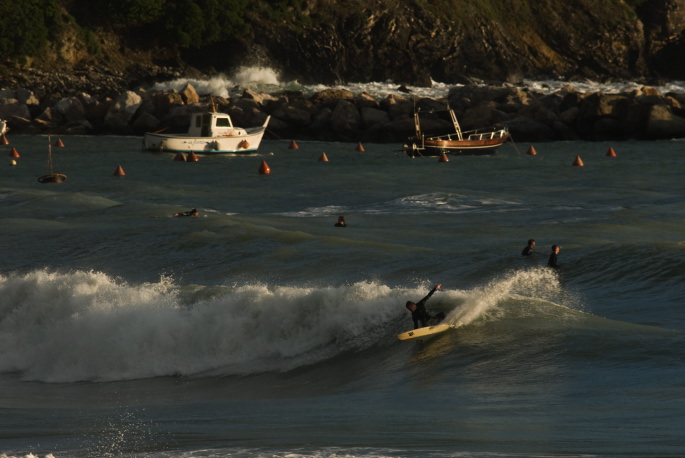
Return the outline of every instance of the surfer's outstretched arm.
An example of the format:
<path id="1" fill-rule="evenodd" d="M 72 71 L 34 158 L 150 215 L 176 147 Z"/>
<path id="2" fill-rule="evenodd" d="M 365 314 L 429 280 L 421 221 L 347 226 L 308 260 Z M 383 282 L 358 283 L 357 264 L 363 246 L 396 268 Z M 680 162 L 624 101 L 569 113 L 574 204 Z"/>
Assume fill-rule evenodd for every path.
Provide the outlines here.
<path id="1" fill-rule="evenodd" d="M 416 305 L 425 305 L 426 301 L 435 293 L 435 291 L 441 288 L 441 284 L 438 284 Z"/>

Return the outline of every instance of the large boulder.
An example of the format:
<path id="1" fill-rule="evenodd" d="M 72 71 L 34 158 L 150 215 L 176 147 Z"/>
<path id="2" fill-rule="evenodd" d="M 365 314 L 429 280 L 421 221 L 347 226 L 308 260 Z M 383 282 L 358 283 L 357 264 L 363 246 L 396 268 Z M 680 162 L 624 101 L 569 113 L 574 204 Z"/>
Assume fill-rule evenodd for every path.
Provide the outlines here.
<path id="1" fill-rule="evenodd" d="M 279 118 L 284 121 L 297 127 L 302 127 L 307 125 L 311 123 L 311 114 L 307 111 L 289 105 L 285 105 L 278 108 L 272 112 L 272 115 Z"/>
<path id="2" fill-rule="evenodd" d="M 363 107 L 360 109 L 360 113 L 363 126 L 367 129 L 373 126 L 378 125 L 382 125 L 390 122 L 390 118 L 387 112 L 373 107 Z"/>
<path id="3" fill-rule="evenodd" d="M 61 124 L 65 124 L 78 123 L 85 120 L 85 109 L 80 98 L 73 96 L 71 97 L 66 97 L 59 100 L 54 106 L 53 113 L 58 114 L 61 119 Z"/>
<path id="4" fill-rule="evenodd" d="M 11 118 L 15 116 L 24 118 L 31 119 L 31 114 L 29 109 L 27 105 L 19 102 L 15 100 L 15 101 L 5 104 L 0 104 L 0 119 L 7 119 Z"/>
<path id="5" fill-rule="evenodd" d="M 361 116 L 358 110 L 354 104 L 347 100 L 339 100 L 336 105 L 331 118 L 331 127 L 333 131 L 341 134 L 348 135 L 355 134 L 360 130 L 361 124 Z"/>
<path id="6" fill-rule="evenodd" d="M 645 131 L 645 135 L 650 138 L 680 138 L 685 137 L 685 118 L 675 115 L 666 105 L 653 105 L 649 111 L 647 117 L 647 121 Z"/>
<path id="7" fill-rule="evenodd" d="M 142 97 L 133 91 L 125 91 L 117 97 L 105 116 L 105 125 L 123 122 L 124 123 L 128 123 L 136 112 L 142 103 Z"/>
<path id="8" fill-rule="evenodd" d="M 182 99 L 185 104 L 193 104 L 198 103 L 200 99 L 193 85 L 189 83 L 179 92 Z"/>

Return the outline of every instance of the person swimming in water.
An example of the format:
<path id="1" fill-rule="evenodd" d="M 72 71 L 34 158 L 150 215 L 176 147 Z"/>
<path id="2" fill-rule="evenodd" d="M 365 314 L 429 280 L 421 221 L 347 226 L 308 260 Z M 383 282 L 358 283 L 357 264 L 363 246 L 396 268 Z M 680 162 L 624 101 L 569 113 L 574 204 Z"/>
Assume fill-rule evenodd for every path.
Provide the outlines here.
<path id="1" fill-rule="evenodd" d="M 550 256 L 548 260 L 548 266 L 553 268 L 555 269 L 559 269 L 558 259 L 557 256 L 561 248 L 557 245 L 553 245 L 552 250 Z"/>
<path id="2" fill-rule="evenodd" d="M 433 325 L 437 324 L 445 318 L 445 314 L 441 312 L 433 316 L 428 313 L 425 305 L 427 301 L 435 292 L 437 290 L 441 288 L 441 284 L 437 284 L 426 296 L 417 303 L 410 301 L 406 301 L 406 307 L 411 313 L 412 319 L 414 323 L 414 329 L 419 329 L 419 322 L 423 328 L 429 325 Z"/>
<path id="3" fill-rule="evenodd" d="M 529 256 L 533 254 L 533 250 L 535 246 L 535 240 L 533 239 L 529 239 L 528 242 L 527 246 L 523 248 L 521 255 L 524 256 Z"/>
<path id="4" fill-rule="evenodd" d="M 195 217 L 199 215 L 199 213 L 197 209 L 193 208 L 192 210 L 186 212 L 182 212 L 176 213 L 174 215 L 175 217 L 179 217 L 186 216 Z"/>

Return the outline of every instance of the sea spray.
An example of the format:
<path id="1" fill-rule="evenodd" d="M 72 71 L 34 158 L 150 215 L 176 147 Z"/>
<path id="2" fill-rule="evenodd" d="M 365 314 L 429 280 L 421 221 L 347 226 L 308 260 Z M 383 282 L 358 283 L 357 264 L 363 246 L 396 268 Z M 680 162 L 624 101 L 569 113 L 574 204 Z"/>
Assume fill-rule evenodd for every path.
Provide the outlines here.
<path id="1" fill-rule="evenodd" d="M 463 303 L 447 316 L 447 323 L 456 326 L 464 326 L 470 324 L 479 319 L 495 318 L 503 313 L 500 307 L 504 301 L 513 297 L 520 296 L 533 300 L 559 300 L 561 296 L 561 290 L 558 275 L 555 271 L 547 268 L 533 268 L 513 271 L 491 281 L 483 286 L 474 288 L 464 293 Z"/>
<path id="2" fill-rule="evenodd" d="M 161 91 L 168 90 L 172 90 L 181 91 L 187 84 L 191 84 L 199 95 L 210 95 L 227 98 L 231 95 L 231 91 L 239 90 L 236 95 L 241 95 L 244 88 L 249 88 L 259 90 L 277 90 L 283 83 L 280 82 L 278 73 L 273 69 L 266 67 L 248 67 L 244 66 L 237 69 L 235 73 L 229 76 L 224 75 L 216 76 L 205 79 L 179 78 L 174 80 L 156 83 L 152 89 Z"/>
<path id="3" fill-rule="evenodd" d="M 342 352 L 366 348 L 393 332 L 389 327 L 404 315 L 403 303 L 407 298 L 424 294 L 423 290 L 394 289 L 374 282 L 358 282 L 350 285 L 314 287 L 282 286 L 257 283 L 215 287 L 207 294 L 200 293 L 205 287 L 180 287 L 164 277 L 157 283 L 132 285 L 99 272 L 79 271 L 64 273 L 40 270 L 21 275 L 11 275 L 0 278 L 0 372 L 17 371 L 26 379 L 53 382 L 125 380 L 160 376 L 205 374 L 222 375 L 286 370 L 328 359 Z"/>

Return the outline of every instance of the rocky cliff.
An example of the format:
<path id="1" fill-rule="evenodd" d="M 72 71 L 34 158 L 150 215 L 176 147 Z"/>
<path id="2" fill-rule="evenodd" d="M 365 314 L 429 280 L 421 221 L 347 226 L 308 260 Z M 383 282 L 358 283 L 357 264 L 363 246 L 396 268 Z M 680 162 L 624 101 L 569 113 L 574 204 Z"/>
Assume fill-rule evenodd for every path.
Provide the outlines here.
<path id="1" fill-rule="evenodd" d="M 172 72 L 184 72 L 194 67 L 205 73 L 228 72 L 240 65 L 268 65 L 279 70 L 284 77 L 308 83 L 387 81 L 429 86 L 431 80 L 449 83 L 474 80 L 515 82 L 523 78 L 606 79 L 685 79 L 685 0 L 529 0 L 430 0 L 299 0 L 275 17 L 262 8 L 235 12 L 244 24 L 244 33 L 236 33 L 205 46 L 167 46 L 168 41 L 151 26 L 108 26 L 109 20 L 88 18 L 97 15 L 92 6 L 89 15 L 82 11 L 93 2 L 59 0 L 63 19 L 58 36 L 53 36 L 45 52 L 17 61 L 6 55 L 0 63 L 0 85 L 9 86 L 18 73 L 59 70 L 111 76 L 124 75 L 118 83 L 132 84 Z"/>
<path id="2" fill-rule="evenodd" d="M 0 66 L 0 118 L 8 119 L 13 132 L 38 133 L 45 132 L 138 134 L 158 128 L 185 131 L 190 112 L 205 109 L 208 101 L 187 94 L 149 90 L 153 82 L 230 70 L 242 65 L 266 64 L 280 71 L 284 79 L 296 79 L 305 83 L 389 81 L 429 86 L 432 80 L 448 83 L 466 83 L 462 89 L 456 89 L 443 101 L 421 101 L 392 97 L 377 101 L 366 94 L 328 93 L 305 97 L 302 93 L 256 94 L 240 91 L 218 102 L 242 126 L 259 125 L 267 115 L 273 116 L 268 131 L 277 138 L 314 138 L 322 140 L 401 142 L 413 131 L 412 111 L 419 105 L 456 107 L 464 128 L 506 125 L 518 140 L 668 138 L 685 136 L 685 95 L 660 94 L 649 88 L 622 94 L 582 94 L 572 87 L 551 95 L 528 93 L 515 83 L 524 78 L 542 78 L 653 81 L 685 78 L 685 0 L 577 0 L 573 2 L 558 0 L 435 0 L 430 2 L 403 0 L 292 0 L 293 7 L 277 18 L 252 12 L 240 17 L 250 32 L 201 47 L 164 46 L 152 29 L 107 28 L 104 21 L 88 35 L 76 21 L 66 21 L 43 53 L 20 61 L 5 57 Z M 71 18 L 70 5 L 91 5 L 87 0 L 63 0 L 61 14 Z M 436 132 L 450 126 L 437 119 Z M 187 0 L 217 3 L 230 0 Z"/>

